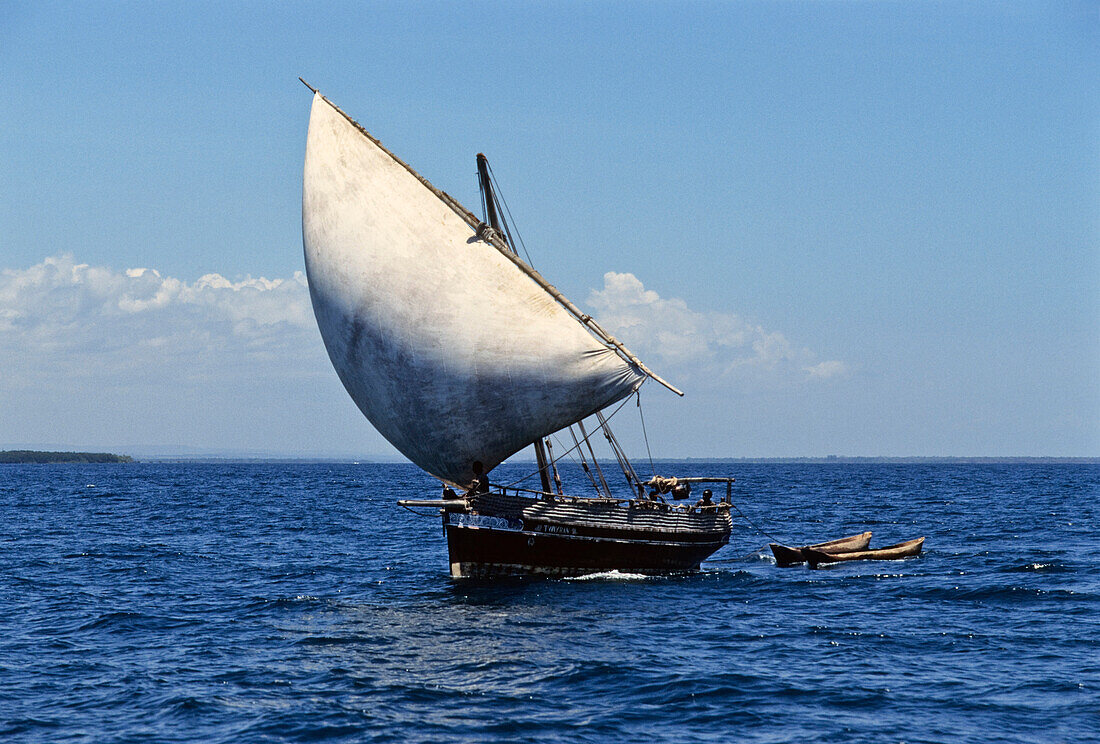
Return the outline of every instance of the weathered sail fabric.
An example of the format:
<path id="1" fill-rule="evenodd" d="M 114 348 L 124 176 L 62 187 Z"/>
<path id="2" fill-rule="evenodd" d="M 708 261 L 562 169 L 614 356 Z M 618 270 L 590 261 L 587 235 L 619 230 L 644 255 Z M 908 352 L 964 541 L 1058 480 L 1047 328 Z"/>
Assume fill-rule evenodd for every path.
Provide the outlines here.
<path id="1" fill-rule="evenodd" d="M 489 469 L 539 437 L 562 428 L 628 395 L 644 380 L 643 372 L 594 338 L 544 290 L 492 246 L 484 243 L 464 217 L 317 93 L 313 101 L 307 141 L 303 189 L 303 233 L 307 273 L 315 315 L 331 361 L 351 397 L 380 433 L 415 464 L 447 482 L 467 485 L 472 479 L 471 462 L 479 460 Z"/>

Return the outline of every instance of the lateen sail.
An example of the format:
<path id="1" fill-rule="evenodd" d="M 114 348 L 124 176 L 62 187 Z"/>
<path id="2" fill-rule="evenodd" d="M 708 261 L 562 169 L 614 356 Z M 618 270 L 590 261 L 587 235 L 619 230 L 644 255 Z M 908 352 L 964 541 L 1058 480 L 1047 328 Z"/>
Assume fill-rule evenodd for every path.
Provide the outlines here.
<path id="1" fill-rule="evenodd" d="M 489 469 L 541 436 L 564 427 L 630 394 L 645 377 L 641 368 L 595 338 L 546 291 L 500 251 L 480 238 L 463 208 L 428 185 L 317 93 L 310 116 L 303 182 L 303 231 L 306 267 L 314 310 L 330 359 L 349 394 L 377 430 L 416 465 L 447 482 L 466 485 L 472 478 L 471 463 L 478 459 Z"/>

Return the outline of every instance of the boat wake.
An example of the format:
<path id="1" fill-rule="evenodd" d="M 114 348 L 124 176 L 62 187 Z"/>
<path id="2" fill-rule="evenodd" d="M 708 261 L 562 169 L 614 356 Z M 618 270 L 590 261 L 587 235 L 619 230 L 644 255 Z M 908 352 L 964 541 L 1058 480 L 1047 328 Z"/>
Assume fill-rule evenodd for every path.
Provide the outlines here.
<path id="1" fill-rule="evenodd" d="M 597 572 L 574 577 L 566 577 L 565 581 L 588 581 L 592 580 L 615 581 L 623 581 L 642 580 L 650 578 L 648 575 L 636 573 L 622 572 L 614 570 Z"/>

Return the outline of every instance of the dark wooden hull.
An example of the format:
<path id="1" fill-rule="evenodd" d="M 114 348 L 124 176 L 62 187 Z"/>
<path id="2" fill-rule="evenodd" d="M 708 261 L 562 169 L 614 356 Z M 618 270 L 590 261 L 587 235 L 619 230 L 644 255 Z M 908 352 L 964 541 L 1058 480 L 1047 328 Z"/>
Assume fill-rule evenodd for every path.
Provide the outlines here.
<path id="1" fill-rule="evenodd" d="M 863 533 L 831 541 L 795 548 L 775 543 L 769 544 L 775 558 L 777 567 L 787 567 L 807 562 L 803 552 L 806 547 L 824 552 L 836 553 L 857 551 L 866 549 L 869 545 L 872 533 L 868 531 Z"/>
<path id="2" fill-rule="evenodd" d="M 589 500 L 562 500 L 551 502 L 494 495 L 475 498 L 469 510 L 446 512 L 443 517 L 453 578 L 483 578 L 524 575 L 574 576 L 613 570 L 626 573 L 663 574 L 697 570 L 703 560 L 728 543 L 731 524 L 727 507 L 689 512 L 663 506 L 627 505 Z"/>
<path id="3" fill-rule="evenodd" d="M 882 548 L 844 553 L 827 553 L 809 548 L 802 550 L 812 569 L 820 564 L 864 560 L 897 560 L 916 556 L 921 553 L 925 537 Z"/>

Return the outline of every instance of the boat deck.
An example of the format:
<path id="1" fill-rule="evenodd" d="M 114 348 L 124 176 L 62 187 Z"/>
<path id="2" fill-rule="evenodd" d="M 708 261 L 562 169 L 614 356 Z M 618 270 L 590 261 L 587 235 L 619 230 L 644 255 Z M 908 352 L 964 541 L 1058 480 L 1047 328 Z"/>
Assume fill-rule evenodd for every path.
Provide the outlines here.
<path id="1" fill-rule="evenodd" d="M 548 499 L 495 492 L 472 495 L 468 500 L 470 514 L 488 515 L 522 520 L 530 528 L 537 529 L 553 525 L 576 528 L 626 530 L 633 532 L 680 535 L 729 533 L 732 523 L 728 504 L 719 503 L 709 507 L 682 506 L 647 500 L 626 500 L 554 496 Z"/>

